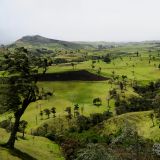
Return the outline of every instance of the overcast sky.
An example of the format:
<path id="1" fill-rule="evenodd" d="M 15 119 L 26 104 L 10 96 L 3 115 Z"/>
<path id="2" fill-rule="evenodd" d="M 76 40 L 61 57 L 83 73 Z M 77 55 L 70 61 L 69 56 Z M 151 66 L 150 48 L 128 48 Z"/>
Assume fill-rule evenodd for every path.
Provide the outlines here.
<path id="1" fill-rule="evenodd" d="M 66 40 L 73 41 L 132 41 L 155 40 L 160 40 L 160 0 L 0 0 L 0 43 L 12 42 L 23 36 L 28 35 L 40 35 L 51 38 L 56 39 Z"/>

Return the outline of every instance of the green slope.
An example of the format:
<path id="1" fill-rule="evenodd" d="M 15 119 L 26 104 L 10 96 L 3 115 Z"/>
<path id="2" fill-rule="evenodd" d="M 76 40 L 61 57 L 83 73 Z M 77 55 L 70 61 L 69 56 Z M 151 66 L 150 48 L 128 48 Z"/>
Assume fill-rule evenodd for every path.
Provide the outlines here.
<path id="1" fill-rule="evenodd" d="M 47 159 L 48 160 L 61 160 L 65 159 L 63 157 L 59 146 L 53 142 L 52 142 L 46 138 L 42 137 L 34 137 L 30 135 L 26 135 L 25 139 L 18 138 L 18 139 L 15 146 L 16 150 L 11 151 L 11 150 L 4 148 L 0 146 L 0 160 L 19 160 L 23 159 L 26 160 L 30 160 L 34 159 L 41 160 Z M 7 140 L 9 135 L 4 129 L 0 129 L 0 144 L 5 143 Z M 20 137 L 20 134 L 17 135 Z"/>

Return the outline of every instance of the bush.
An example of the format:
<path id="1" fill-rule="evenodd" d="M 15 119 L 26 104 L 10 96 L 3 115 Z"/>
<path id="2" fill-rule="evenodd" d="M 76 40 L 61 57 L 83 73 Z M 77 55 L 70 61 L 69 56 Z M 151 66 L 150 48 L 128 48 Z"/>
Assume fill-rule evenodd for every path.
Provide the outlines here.
<path id="1" fill-rule="evenodd" d="M 110 57 L 108 56 L 110 55 L 107 55 L 103 57 L 103 61 L 107 63 L 110 63 L 111 61 Z"/>
<path id="2" fill-rule="evenodd" d="M 107 149 L 102 145 L 98 144 L 88 144 L 87 147 L 82 149 L 77 152 L 77 156 L 76 160 L 113 160 L 115 159 L 112 155 L 108 153 Z"/>
<path id="3" fill-rule="evenodd" d="M 10 132 L 12 127 L 13 127 L 13 123 L 9 120 L 4 120 L 0 122 L 0 128 L 2 128 L 6 129 L 6 131 Z"/>
<path id="4" fill-rule="evenodd" d="M 57 140 L 56 139 L 56 135 L 53 133 L 50 132 L 46 134 L 45 137 L 53 141 Z"/>
<path id="5" fill-rule="evenodd" d="M 71 126 L 70 128 L 69 126 L 68 132 L 72 133 L 77 131 L 77 128 L 75 126 Z"/>
<path id="6" fill-rule="evenodd" d="M 102 122 L 104 117 L 103 118 L 103 114 L 99 113 L 93 113 L 95 114 L 91 114 L 90 117 L 91 122 L 93 126 L 101 122 Z"/>
<path id="7" fill-rule="evenodd" d="M 68 62 L 66 59 L 62 58 L 56 58 L 54 61 L 55 64 L 66 63 Z"/>
<path id="8" fill-rule="evenodd" d="M 102 101 L 101 98 L 97 97 L 99 98 L 94 98 L 93 101 L 93 105 L 97 106 L 101 106 L 102 105 Z"/>
<path id="9" fill-rule="evenodd" d="M 87 130 L 91 127 L 90 126 L 91 123 L 89 118 L 82 115 L 80 116 L 78 116 L 77 119 L 76 123 L 78 128 L 78 131 L 79 133 L 83 131 L 83 130 Z"/>
<path id="10" fill-rule="evenodd" d="M 69 160 L 74 159 L 76 150 L 80 147 L 80 143 L 77 141 L 72 139 L 68 139 L 64 141 L 61 145 L 63 152 L 65 155 L 66 160 Z"/>

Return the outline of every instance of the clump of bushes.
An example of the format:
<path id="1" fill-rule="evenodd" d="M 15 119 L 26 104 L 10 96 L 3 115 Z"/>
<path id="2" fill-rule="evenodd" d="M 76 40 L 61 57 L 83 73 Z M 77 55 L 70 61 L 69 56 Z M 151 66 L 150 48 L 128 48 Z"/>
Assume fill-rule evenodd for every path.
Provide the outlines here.
<path id="1" fill-rule="evenodd" d="M 110 119 L 108 118 L 112 117 L 112 112 L 106 111 L 107 112 L 99 113 L 95 113 L 91 114 L 89 117 L 87 117 L 83 115 L 78 116 L 76 122 L 76 127 L 77 129 L 74 128 L 74 130 L 77 130 L 80 134 L 83 130 L 87 130 L 92 127 L 98 124 L 99 123 L 100 123 L 105 120 Z"/>
<path id="2" fill-rule="evenodd" d="M 104 56 L 102 60 L 107 63 L 110 63 L 111 61 L 110 56 L 108 54 Z"/>

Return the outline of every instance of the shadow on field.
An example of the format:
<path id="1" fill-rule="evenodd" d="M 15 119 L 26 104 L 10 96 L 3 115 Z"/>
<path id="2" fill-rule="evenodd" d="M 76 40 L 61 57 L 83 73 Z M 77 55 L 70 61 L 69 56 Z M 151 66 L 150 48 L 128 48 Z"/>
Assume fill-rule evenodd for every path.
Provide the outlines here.
<path id="1" fill-rule="evenodd" d="M 98 75 L 91 73 L 85 70 L 81 70 L 77 71 L 70 71 L 58 73 L 47 73 L 43 75 L 44 74 L 39 74 L 37 77 L 39 82 L 40 81 L 72 81 L 76 80 L 85 81 L 101 81 L 110 79 L 99 75 Z"/>
<path id="2" fill-rule="evenodd" d="M 17 149 L 12 149 L 14 150 L 9 149 L 9 153 L 12 155 L 17 157 L 23 160 L 37 160 L 37 159 L 33 157 L 28 154 Z"/>

